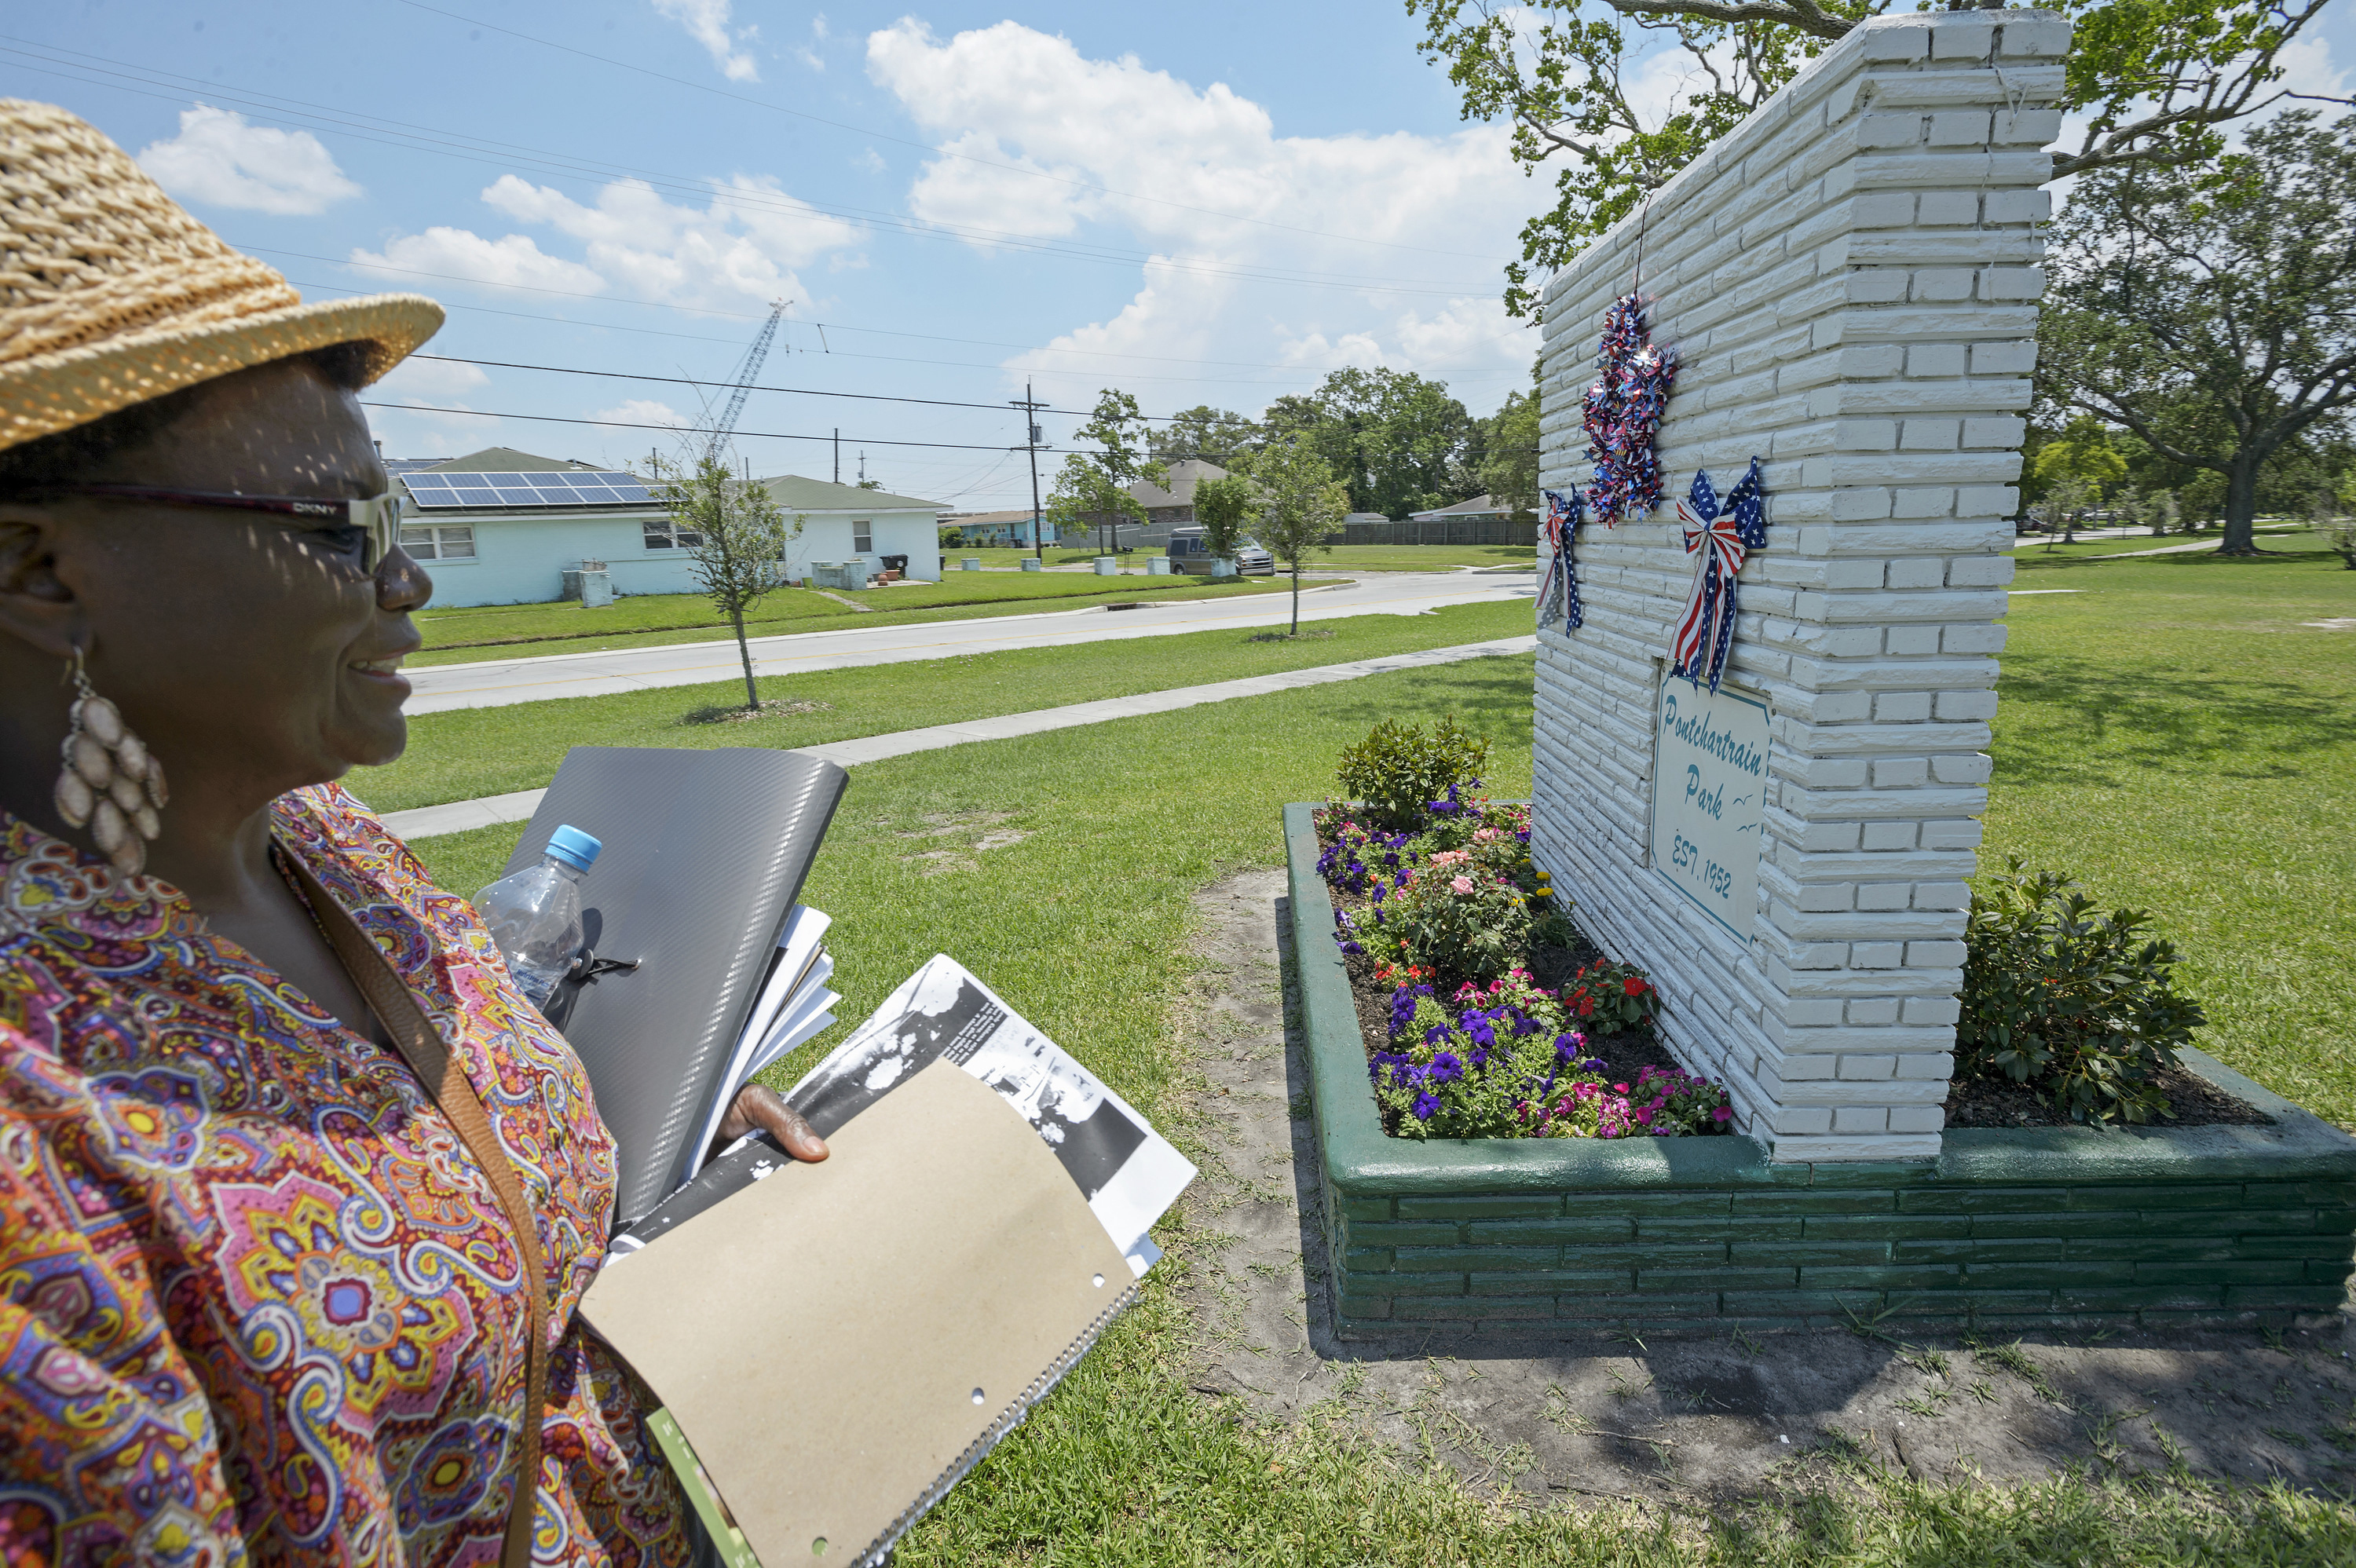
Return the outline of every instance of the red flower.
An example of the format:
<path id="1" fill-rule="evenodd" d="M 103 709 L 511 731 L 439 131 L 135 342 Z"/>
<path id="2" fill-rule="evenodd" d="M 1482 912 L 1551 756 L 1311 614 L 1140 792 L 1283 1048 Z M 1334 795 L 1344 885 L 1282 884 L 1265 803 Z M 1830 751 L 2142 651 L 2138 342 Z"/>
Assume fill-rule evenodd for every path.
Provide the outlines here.
<path id="1" fill-rule="evenodd" d="M 1623 981 L 1623 990 L 1626 997 L 1634 997 L 1643 995 L 1647 988 L 1645 981 L 1642 977 L 1631 976 Z"/>

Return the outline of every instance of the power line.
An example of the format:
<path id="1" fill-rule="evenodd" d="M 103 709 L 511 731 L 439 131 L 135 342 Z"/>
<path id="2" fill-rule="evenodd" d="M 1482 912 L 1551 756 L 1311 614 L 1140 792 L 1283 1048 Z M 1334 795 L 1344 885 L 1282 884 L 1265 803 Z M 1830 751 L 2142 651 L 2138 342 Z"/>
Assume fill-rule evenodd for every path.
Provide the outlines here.
<path id="1" fill-rule="evenodd" d="M 1014 406 L 1057 412 L 1075 418 L 1085 417 L 1084 411 L 1053 411 L 1047 403 L 1013 400 L 992 402 L 820 389 L 641 373 L 495 360 L 416 352 L 409 357 L 414 359 L 566 375 L 701 388 L 738 389 L 754 391 L 937 407 L 973 409 L 1002 413 L 1012 401 Z M 1181 416 L 1141 415 L 1150 423 L 1170 423 Z"/>
<path id="2" fill-rule="evenodd" d="M 363 406 L 397 411 L 562 423 L 607 428 L 663 431 L 677 435 L 691 435 L 693 431 L 680 425 L 560 416 L 550 416 L 363 400 Z M 882 438 L 854 438 L 871 445 L 1001 453 L 1006 449 L 996 444 L 899 441 Z M 766 439 L 828 443 L 840 439 L 834 435 L 808 435 L 787 432 L 739 431 L 734 433 L 741 439 Z"/>
<path id="3" fill-rule="evenodd" d="M 1345 366 L 1286 365 L 1035 347 L 989 340 L 979 340 L 805 321 L 798 324 L 831 330 L 982 347 L 1001 347 L 1025 353 L 1085 355 L 1093 357 L 1183 365 L 1229 366 L 1314 374 L 1349 368 Z M 657 336 L 686 341 L 734 345 L 734 339 L 545 315 L 444 302 L 447 310 L 644 336 Z M 1128 380 L 1164 380 L 1260 387 L 1284 385 L 1283 380 L 1205 376 L 1153 376 L 1134 372 L 1086 368 L 1032 368 L 1033 374 L 1084 379 L 1116 374 Z M 1005 365 L 828 350 L 831 357 L 894 363 L 1005 372 Z M 1524 374 L 1524 368 L 1514 366 L 1428 366 L 1413 367 L 1417 373 L 1479 376 Z M 297 288 L 355 295 L 369 293 L 370 290 L 290 278 Z M 1526 329 L 1517 329 L 1483 341 L 1497 341 Z M 618 301 L 610 303 L 660 304 L 657 302 Z M 300 253 L 274 251 L 269 253 L 290 255 Z"/>
<path id="4" fill-rule="evenodd" d="M 944 149 L 910 139 L 840 122 L 601 55 L 412 0 L 398 0 L 401 4 L 539 45 L 717 96 L 856 134 L 913 148 L 932 156 L 953 159 L 1041 180 L 1237 222 L 1364 245 L 1491 261 L 1494 257 L 1373 240 L 1249 217 L 1120 190 L 1096 183 Z"/>
<path id="5" fill-rule="evenodd" d="M 396 411 L 570 424 L 605 428 L 662 431 L 677 435 L 691 435 L 694 432 L 685 426 L 643 421 L 630 421 L 564 416 L 552 416 L 362 400 L 363 406 Z M 908 448 L 1004 453 L 1010 449 L 994 444 L 907 441 L 854 437 L 854 443 Z M 740 439 L 769 439 L 828 443 L 840 441 L 839 434 L 818 435 L 741 430 L 735 432 Z M 1361 449 L 1352 455 L 1365 457 L 1446 458 L 1451 452 L 1420 452 L 1410 449 Z M 1040 443 L 1036 451 L 1071 453 L 1082 450 Z M 1484 447 L 1491 452 L 1535 451 L 1538 448 Z"/>

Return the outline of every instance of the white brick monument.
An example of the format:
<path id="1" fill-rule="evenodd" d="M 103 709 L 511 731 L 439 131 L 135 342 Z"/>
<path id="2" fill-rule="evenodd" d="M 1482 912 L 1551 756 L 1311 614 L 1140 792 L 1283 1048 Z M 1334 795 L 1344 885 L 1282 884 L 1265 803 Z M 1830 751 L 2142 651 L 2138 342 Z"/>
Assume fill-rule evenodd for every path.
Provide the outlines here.
<path id="1" fill-rule="evenodd" d="M 1533 850 L 1609 953 L 1649 969 L 1664 993 L 1663 1034 L 1687 1066 L 1727 1081 L 1743 1129 L 1792 1161 L 1935 1156 L 1950 1075 L 1967 896 L 1989 773 L 1988 747 L 2041 273 L 2041 238 L 2069 24 L 2049 12 L 1897 14 L 1866 21 L 1553 281 L 1545 299 L 1543 485 L 1568 491 L 1590 477 L 1580 411 L 1606 305 L 1635 286 L 1647 302 L 1653 337 L 1680 362 L 1659 435 L 1664 505 L 1633 522 L 1580 527 L 1573 552 L 1585 623 L 1540 629 Z M 1702 468 L 1723 495 L 1761 458 L 1770 528 L 1742 565 L 1733 650 L 1718 696 L 1667 675 L 1669 640 L 1695 573 L 1674 507 Z"/>

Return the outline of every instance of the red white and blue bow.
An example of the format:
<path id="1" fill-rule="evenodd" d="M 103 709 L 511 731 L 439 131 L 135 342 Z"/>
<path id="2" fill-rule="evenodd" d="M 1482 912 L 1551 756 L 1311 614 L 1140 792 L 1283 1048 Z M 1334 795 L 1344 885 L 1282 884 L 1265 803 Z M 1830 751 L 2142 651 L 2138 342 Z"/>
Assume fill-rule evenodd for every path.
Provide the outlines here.
<path id="1" fill-rule="evenodd" d="M 1537 624 L 1542 627 L 1558 616 L 1574 630 L 1583 624 L 1583 612 L 1572 557 L 1574 534 L 1582 517 L 1582 498 L 1578 489 L 1566 493 L 1550 489 L 1542 491 L 1544 507 L 1543 527 L 1552 555 L 1547 581 L 1539 600 Z"/>
<path id="2" fill-rule="evenodd" d="M 1719 689 L 1734 635 L 1737 578 L 1747 551 L 1763 548 L 1767 525 L 1763 511 L 1764 492 L 1760 460 L 1754 456 L 1746 474 L 1726 498 L 1724 509 L 1705 472 L 1697 472 L 1688 497 L 1677 504 L 1687 552 L 1698 555 L 1690 595 L 1673 635 L 1671 673 L 1698 686 L 1706 680 L 1712 694 Z"/>

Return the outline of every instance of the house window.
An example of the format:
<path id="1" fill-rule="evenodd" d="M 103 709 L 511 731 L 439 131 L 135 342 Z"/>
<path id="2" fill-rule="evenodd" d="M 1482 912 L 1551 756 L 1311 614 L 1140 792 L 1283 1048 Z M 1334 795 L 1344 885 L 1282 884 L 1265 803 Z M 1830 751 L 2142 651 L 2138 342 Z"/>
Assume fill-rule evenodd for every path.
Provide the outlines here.
<path id="1" fill-rule="evenodd" d="M 402 525 L 400 536 L 402 547 L 413 558 L 422 560 L 473 560 L 476 556 L 473 525 Z"/>
<path id="2" fill-rule="evenodd" d="M 647 519 L 642 526 L 644 547 L 648 549 L 691 549 L 700 547 L 703 541 L 701 532 L 680 528 L 674 519 L 667 518 Z"/>
<path id="3" fill-rule="evenodd" d="M 858 520 L 853 522 L 853 552 L 862 555 L 873 553 L 872 530 L 872 522 L 868 520 Z"/>

